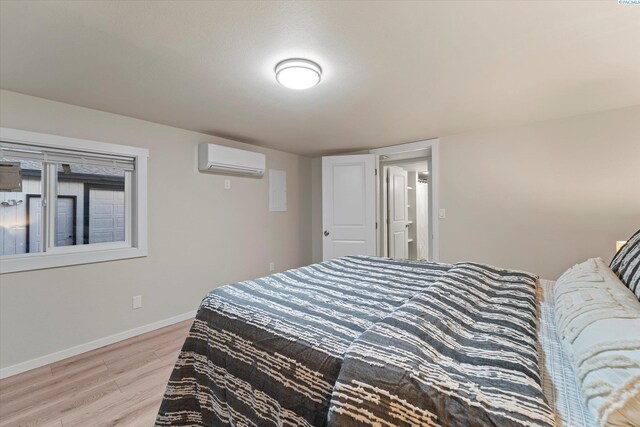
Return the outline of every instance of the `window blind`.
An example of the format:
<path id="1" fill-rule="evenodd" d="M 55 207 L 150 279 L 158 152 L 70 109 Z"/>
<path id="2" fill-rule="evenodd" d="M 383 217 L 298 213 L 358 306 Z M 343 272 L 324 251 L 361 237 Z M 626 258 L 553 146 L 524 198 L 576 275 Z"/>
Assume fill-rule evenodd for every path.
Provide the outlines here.
<path id="1" fill-rule="evenodd" d="M 71 150 L 59 149 L 23 144 L 9 143 L 0 141 L 0 159 L 5 157 L 13 159 L 40 161 L 46 163 L 53 163 L 105 167 L 128 171 L 134 170 L 135 166 L 135 159 L 132 157 L 108 155 Z"/>

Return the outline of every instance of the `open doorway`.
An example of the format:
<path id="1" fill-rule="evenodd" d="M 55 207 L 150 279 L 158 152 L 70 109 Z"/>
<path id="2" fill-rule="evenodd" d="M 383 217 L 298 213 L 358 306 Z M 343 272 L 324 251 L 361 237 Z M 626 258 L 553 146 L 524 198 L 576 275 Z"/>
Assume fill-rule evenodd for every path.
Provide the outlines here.
<path id="1" fill-rule="evenodd" d="M 369 154 L 359 154 L 322 157 L 322 259 L 327 260 L 348 255 L 390 256 L 389 243 L 391 239 L 393 256 L 397 258 L 439 261 L 438 186 L 439 156 L 437 139 L 433 139 L 369 150 Z M 386 181 L 389 171 L 395 171 L 399 181 L 389 183 L 405 189 L 392 192 L 392 202 L 387 197 L 388 188 Z M 394 210 L 394 227 L 387 226 L 391 206 Z"/>
<path id="2" fill-rule="evenodd" d="M 370 153 L 378 156 L 379 178 L 377 182 L 377 220 L 379 225 L 377 229 L 377 255 L 403 259 L 415 259 L 439 262 L 439 139 L 432 139 L 369 150 Z M 405 220 L 406 238 L 401 233 L 402 219 L 392 226 L 392 217 L 396 215 L 396 220 L 402 218 L 402 179 L 397 179 L 396 186 L 400 187 L 398 196 L 390 201 L 388 193 L 393 184 L 391 176 L 389 186 L 386 181 L 385 167 L 394 167 L 406 171 L 406 211 Z M 401 243 L 406 250 L 396 250 L 397 243 Z M 395 239 L 392 243 L 389 236 Z M 399 169 L 394 169 L 399 174 Z"/>
<path id="3" fill-rule="evenodd" d="M 405 155 L 380 155 L 380 210 L 381 225 L 379 229 L 380 255 L 398 259 L 431 260 L 429 248 L 430 244 L 430 207 L 429 174 L 431 159 L 430 150 L 422 150 L 412 154 L 418 157 L 409 158 Z"/>

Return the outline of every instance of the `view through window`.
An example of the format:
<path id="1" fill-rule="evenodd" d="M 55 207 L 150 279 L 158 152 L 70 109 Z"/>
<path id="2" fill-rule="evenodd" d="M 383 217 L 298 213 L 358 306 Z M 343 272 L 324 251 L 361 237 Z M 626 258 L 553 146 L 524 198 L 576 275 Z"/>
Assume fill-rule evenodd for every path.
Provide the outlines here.
<path id="1" fill-rule="evenodd" d="M 146 194 L 141 192 L 141 182 L 146 183 L 146 176 L 140 181 L 137 168 L 140 157 L 90 152 L 0 141 L 0 261 L 52 254 L 75 254 L 86 251 L 126 248 L 135 248 L 139 241 L 140 217 L 136 217 L 139 208 L 138 204 L 142 199 L 146 205 Z M 146 171 L 146 150 L 133 148 L 142 152 Z"/>

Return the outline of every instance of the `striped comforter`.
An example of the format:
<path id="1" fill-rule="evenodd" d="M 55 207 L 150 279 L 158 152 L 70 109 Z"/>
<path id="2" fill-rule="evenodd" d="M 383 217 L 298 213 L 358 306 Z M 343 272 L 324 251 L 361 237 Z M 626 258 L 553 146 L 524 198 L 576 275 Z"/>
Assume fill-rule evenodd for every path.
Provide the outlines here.
<path id="1" fill-rule="evenodd" d="M 542 395 L 536 349 L 535 276 L 473 264 L 449 265 L 355 256 L 346 257 L 216 289 L 204 299 L 170 379 L 155 425 L 247 426 L 456 425 L 553 425 L 553 416 Z"/>

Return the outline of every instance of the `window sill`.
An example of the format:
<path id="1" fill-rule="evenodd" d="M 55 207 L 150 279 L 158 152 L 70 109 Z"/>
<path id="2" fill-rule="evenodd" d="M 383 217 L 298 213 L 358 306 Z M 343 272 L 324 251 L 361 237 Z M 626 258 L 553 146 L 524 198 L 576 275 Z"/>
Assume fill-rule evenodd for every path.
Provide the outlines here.
<path id="1" fill-rule="evenodd" d="M 143 257 L 147 257 L 147 250 L 145 249 L 121 245 L 123 246 L 115 248 L 89 250 L 81 252 L 32 254 L 20 256 L 12 256 L 0 258 L 0 274 L 10 273 L 34 270 L 60 267 L 93 263 L 126 259 Z"/>

